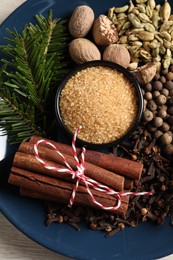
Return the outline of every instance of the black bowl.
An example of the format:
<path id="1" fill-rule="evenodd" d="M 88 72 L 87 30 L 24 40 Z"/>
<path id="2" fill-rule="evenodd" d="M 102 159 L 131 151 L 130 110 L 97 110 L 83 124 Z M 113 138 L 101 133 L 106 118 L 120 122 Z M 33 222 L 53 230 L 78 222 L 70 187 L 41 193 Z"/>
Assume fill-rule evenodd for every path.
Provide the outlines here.
<path id="1" fill-rule="evenodd" d="M 144 103 L 143 102 L 143 96 L 141 90 L 141 88 L 133 74 L 123 67 L 115 63 L 107 61 L 99 60 L 97 61 L 92 61 L 84 63 L 75 67 L 75 69 L 68 74 L 58 87 L 56 95 L 55 104 L 55 108 L 56 116 L 58 124 L 61 128 L 61 129 L 66 135 L 72 139 L 73 134 L 66 126 L 61 116 L 59 104 L 60 102 L 60 98 L 61 92 L 68 80 L 78 72 L 82 70 L 90 67 L 101 66 L 112 68 L 124 74 L 130 81 L 133 85 L 136 91 L 136 95 L 138 99 L 138 110 L 136 118 L 136 120 L 132 126 L 125 135 L 115 141 L 112 141 L 108 143 L 92 143 L 84 141 L 78 138 L 77 139 L 77 145 L 91 148 L 96 149 L 104 148 L 113 147 L 127 139 L 134 131 L 138 125 L 140 121 L 142 116 Z"/>

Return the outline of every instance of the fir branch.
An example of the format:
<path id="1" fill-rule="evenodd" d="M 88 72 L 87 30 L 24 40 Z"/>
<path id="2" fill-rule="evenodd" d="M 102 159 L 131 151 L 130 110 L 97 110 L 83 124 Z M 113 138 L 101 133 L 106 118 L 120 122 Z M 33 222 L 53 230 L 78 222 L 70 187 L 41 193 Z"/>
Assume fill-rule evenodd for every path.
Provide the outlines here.
<path id="1" fill-rule="evenodd" d="M 3 134 L 8 133 L 9 133 L 9 142 L 12 143 L 17 143 L 22 141 L 23 140 L 27 140 L 32 134 L 44 135 L 44 134 L 40 128 L 35 123 L 35 108 L 30 106 L 25 103 L 20 103 L 20 102 L 14 92 L 11 96 L 10 92 L 7 88 L 5 89 L 1 90 L 0 94 L 2 98 L 1 97 L 0 104 L 0 130 L 1 128 Z"/>
<path id="2" fill-rule="evenodd" d="M 10 137 L 10 142 L 20 142 L 24 139 L 28 138 L 33 134 L 43 134 L 48 131 L 49 121 L 50 115 L 54 108 L 48 107 L 50 105 L 50 101 L 55 95 L 55 88 L 66 74 L 68 71 L 67 66 L 68 64 L 65 60 L 69 40 L 68 35 L 67 26 L 65 22 L 58 19 L 53 20 L 52 12 L 50 11 L 48 19 L 41 15 L 36 15 L 36 24 L 30 24 L 25 26 L 21 34 L 19 34 L 15 28 L 14 31 L 8 31 L 11 37 L 7 39 L 8 44 L 4 46 L 0 46 L 1 51 L 8 57 L 0 60 L 4 64 L 0 71 L 1 88 L 0 95 L 2 98 L 0 101 L 0 127 L 3 131 L 8 133 Z M 50 114 L 46 112 L 50 111 Z"/>

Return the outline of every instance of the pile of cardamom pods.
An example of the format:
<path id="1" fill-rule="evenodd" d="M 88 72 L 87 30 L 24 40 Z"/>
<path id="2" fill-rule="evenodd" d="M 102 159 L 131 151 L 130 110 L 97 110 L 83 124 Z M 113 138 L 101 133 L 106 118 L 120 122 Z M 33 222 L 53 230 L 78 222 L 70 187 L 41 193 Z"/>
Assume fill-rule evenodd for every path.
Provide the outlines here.
<path id="1" fill-rule="evenodd" d="M 116 25 L 117 30 L 119 34 L 119 38 L 118 42 L 126 46 L 131 56 L 131 63 L 128 69 L 137 69 L 139 62 L 147 63 L 151 61 L 156 63 L 158 70 L 162 67 L 166 69 L 173 63 L 173 14 L 171 14 L 171 7 L 168 1 L 165 0 L 163 4 L 158 4 L 153 0 L 136 0 L 134 4 L 131 0 L 130 0 L 128 4 L 121 7 L 113 7 L 109 9 L 108 14 L 109 19 Z"/>

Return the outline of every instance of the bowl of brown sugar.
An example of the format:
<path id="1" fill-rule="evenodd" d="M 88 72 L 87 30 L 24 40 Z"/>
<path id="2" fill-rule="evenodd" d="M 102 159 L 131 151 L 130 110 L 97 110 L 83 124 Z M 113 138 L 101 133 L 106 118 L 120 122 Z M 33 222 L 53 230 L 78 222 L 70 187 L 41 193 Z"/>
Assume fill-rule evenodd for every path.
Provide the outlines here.
<path id="1" fill-rule="evenodd" d="M 77 138 L 78 144 L 88 147 L 101 148 L 109 147 L 117 145 L 130 135 L 135 129 L 139 123 L 143 112 L 143 98 L 140 86 L 135 78 L 128 70 L 117 64 L 106 61 L 91 61 L 78 66 L 68 75 L 60 85 L 57 91 L 56 98 L 55 107 L 57 119 L 59 124 L 68 136 L 73 136 L 77 128 L 81 125 L 81 130 Z"/>

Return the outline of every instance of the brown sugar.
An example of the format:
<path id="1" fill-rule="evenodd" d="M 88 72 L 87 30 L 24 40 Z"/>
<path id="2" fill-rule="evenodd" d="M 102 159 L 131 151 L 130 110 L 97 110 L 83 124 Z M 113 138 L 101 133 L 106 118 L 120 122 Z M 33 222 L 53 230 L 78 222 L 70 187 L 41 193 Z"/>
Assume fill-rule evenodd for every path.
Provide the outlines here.
<path id="1" fill-rule="evenodd" d="M 138 108 L 138 101 L 135 88 L 129 79 L 119 71 L 108 67 L 100 66 L 94 66 L 82 70 L 78 72 L 68 80 L 61 92 L 60 97 L 60 113 L 63 121 L 67 128 L 73 133 L 74 133 L 77 127 L 82 126 L 82 129 L 78 136 L 81 140 L 95 144 L 100 144 L 109 143 L 123 137 L 133 125 L 136 119 Z"/>

